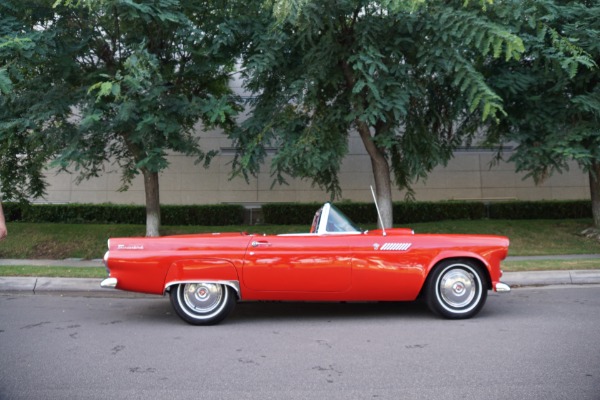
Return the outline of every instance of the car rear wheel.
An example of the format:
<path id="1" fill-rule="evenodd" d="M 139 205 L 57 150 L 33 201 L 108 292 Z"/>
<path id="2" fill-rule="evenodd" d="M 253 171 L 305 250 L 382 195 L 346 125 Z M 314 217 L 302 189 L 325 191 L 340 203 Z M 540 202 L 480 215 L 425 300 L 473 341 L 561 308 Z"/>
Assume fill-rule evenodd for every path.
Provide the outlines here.
<path id="1" fill-rule="evenodd" d="M 434 270 L 429 277 L 426 289 L 426 301 L 430 309 L 437 314 L 450 319 L 466 319 L 474 316 L 483 308 L 487 298 L 487 287 L 485 275 L 481 272 L 481 268 L 472 261 L 468 260 L 448 260 L 440 263 Z"/>
<path id="2" fill-rule="evenodd" d="M 170 289 L 170 297 L 171 303 L 178 316 L 188 323 L 195 325 L 213 325 L 218 323 L 225 319 L 234 308 L 236 301 L 235 295 L 232 289 L 226 285 L 221 284 L 197 282 L 198 283 L 190 283 L 180 284 Z"/>

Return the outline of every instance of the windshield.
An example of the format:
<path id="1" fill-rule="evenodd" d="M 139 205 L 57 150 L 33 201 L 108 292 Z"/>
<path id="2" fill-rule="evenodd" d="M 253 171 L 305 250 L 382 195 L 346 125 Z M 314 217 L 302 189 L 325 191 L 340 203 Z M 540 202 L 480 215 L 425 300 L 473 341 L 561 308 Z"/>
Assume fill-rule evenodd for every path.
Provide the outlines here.
<path id="1" fill-rule="evenodd" d="M 327 203 L 316 212 L 311 228 L 311 233 L 323 234 L 326 233 L 361 233 L 361 230 L 355 225 L 336 207 L 330 203 Z"/>

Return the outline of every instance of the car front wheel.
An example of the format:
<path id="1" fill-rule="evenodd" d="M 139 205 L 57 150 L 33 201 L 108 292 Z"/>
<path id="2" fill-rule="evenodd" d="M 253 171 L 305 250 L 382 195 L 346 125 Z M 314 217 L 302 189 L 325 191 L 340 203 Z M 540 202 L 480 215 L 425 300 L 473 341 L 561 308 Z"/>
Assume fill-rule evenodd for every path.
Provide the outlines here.
<path id="1" fill-rule="evenodd" d="M 426 291 L 426 300 L 429 307 L 434 313 L 450 319 L 466 319 L 474 316 L 483 308 L 487 298 L 487 287 L 485 275 L 481 272 L 481 268 L 470 260 L 447 260 L 439 264 L 434 270 L 428 280 Z"/>
<path id="2" fill-rule="evenodd" d="M 196 282 L 198 283 L 190 283 L 180 284 L 170 289 L 170 297 L 171 303 L 178 316 L 188 323 L 195 325 L 213 325 L 218 323 L 225 319 L 234 308 L 236 301 L 235 295 L 230 287 L 224 284 Z"/>

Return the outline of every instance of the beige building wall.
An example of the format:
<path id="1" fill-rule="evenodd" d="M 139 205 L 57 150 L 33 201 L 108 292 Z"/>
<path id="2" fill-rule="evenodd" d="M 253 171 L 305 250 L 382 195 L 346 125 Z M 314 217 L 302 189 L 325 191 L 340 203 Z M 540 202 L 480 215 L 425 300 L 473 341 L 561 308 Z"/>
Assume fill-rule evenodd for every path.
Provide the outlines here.
<path id="1" fill-rule="evenodd" d="M 329 195 L 317 187 L 313 187 L 309 181 L 289 180 L 289 185 L 272 185 L 273 179 L 270 175 L 270 165 L 262 166 L 263 172 L 248 182 L 241 178 L 230 179 L 233 154 L 230 141 L 219 131 L 204 132 L 198 127 L 204 151 L 214 149 L 221 150 L 208 169 L 194 163 L 192 158 L 174 154 L 169 158 L 170 166 L 159 175 L 161 204 L 202 204 L 239 203 L 251 206 L 272 202 L 322 202 L 330 199 Z M 456 151 L 454 158 L 444 167 L 438 167 L 426 179 L 414 185 L 416 199 L 423 201 L 462 200 L 479 200 L 488 201 L 517 199 L 521 200 L 588 199 L 590 195 L 587 176 L 574 163 L 568 172 L 555 175 L 537 187 L 531 179 L 522 180 L 524 175 L 516 173 L 514 163 L 501 163 L 490 168 L 494 153 L 490 151 Z M 107 164 L 106 172 L 100 177 L 76 184 L 76 175 L 47 171 L 49 185 L 46 198 L 35 202 L 62 203 L 92 203 L 145 204 L 143 181 L 139 176 L 127 191 L 119 192 L 121 184 L 121 172 Z M 371 201 L 370 185 L 374 185 L 370 160 L 358 135 L 352 135 L 349 140 L 349 153 L 341 167 L 340 179 L 342 190 L 342 200 L 361 201 Z M 246 96 L 238 76 L 231 81 L 231 88 L 239 95 Z M 405 193 L 397 190 L 393 194 L 394 200 L 399 201 L 405 199 Z"/>
<path id="2" fill-rule="evenodd" d="M 240 203 L 250 206 L 272 202 L 319 202 L 329 200 L 329 195 L 317 187 L 313 187 L 309 181 L 289 180 L 289 185 L 276 185 L 271 187 L 273 180 L 269 173 L 270 165 L 265 165 L 261 174 L 247 183 L 242 177 L 231 179 L 231 163 L 234 157 L 230 142 L 219 132 L 202 133 L 202 141 L 205 150 L 220 149 L 221 153 L 214 158 L 208 170 L 195 164 L 193 159 L 179 155 L 171 155 L 169 168 L 160 174 L 160 195 L 162 204 L 201 204 Z M 511 200 L 541 200 L 586 199 L 590 196 L 587 176 L 574 163 L 568 172 L 554 175 L 537 187 L 531 178 L 523 180 L 524 174 L 515 172 L 515 164 L 503 162 L 490 167 L 494 155 L 492 151 L 465 150 L 456 152 L 454 157 L 447 166 L 436 168 L 425 181 L 417 182 L 414 186 L 417 200 L 428 201 L 453 200 L 479 200 L 488 201 Z M 51 171 L 47 174 L 49 185 L 46 198 L 35 201 L 42 203 L 93 203 L 144 204 L 145 200 L 142 178 L 138 177 L 127 191 L 119 192 L 121 173 L 112 166 L 107 166 L 106 171 L 101 177 L 76 183 L 76 175 Z M 340 176 L 342 191 L 342 200 L 361 201 L 371 201 L 370 185 L 374 185 L 370 161 L 358 136 L 350 138 L 349 153 L 342 164 Z M 405 192 L 395 191 L 393 195 L 395 201 L 404 200 Z"/>

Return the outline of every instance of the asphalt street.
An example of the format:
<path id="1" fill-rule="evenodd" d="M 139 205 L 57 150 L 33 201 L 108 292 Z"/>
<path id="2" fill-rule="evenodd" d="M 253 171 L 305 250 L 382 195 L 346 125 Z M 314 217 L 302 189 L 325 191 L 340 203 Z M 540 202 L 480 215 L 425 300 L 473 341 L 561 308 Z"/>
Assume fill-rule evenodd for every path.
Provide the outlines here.
<path id="1" fill-rule="evenodd" d="M 173 314 L 167 298 L 99 288 L 100 279 L 0 277 L 0 399 L 138 399 L 192 396 L 201 398 L 238 399 L 303 399 L 309 397 L 326 397 L 330 399 L 481 399 L 600 399 L 600 349 L 596 337 L 600 327 L 600 270 L 516 272 L 505 273 L 502 280 L 514 289 L 508 294 L 490 293 L 486 306 L 474 320 L 449 321 L 434 317 L 422 303 L 321 304 L 309 303 L 240 303 L 225 323 L 216 327 L 189 327 Z M 77 267 L 102 266 L 101 260 L 0 260 L 0 265 L 57 265 Z"/>
<path id="2" fill-rule="evenodd" d="M 89 293 L 27 292 L 0 293 L 0 399 L 153 399 L 157 398 L 244 399 L 304 399 L 309 398 L 346 399 L 561 399 L 598 400 L 600 381 L 600 351 L 597 334 L 600 329 L 600 285 L 562 285 L 518 288 L 507 294 L 491 293 L 482 312 L 474 319 L 453 321 L 434 317 L 423 303 L 287 303 L 267 302 L 241 303 L 223 324 L 211 327 L 196 327 L 185 324 L 172 312 L 168 299 L 158 296 L 119 298 L 100 292 Z"/>

